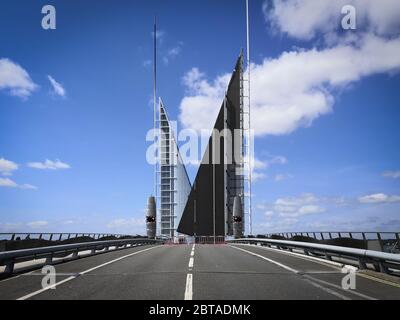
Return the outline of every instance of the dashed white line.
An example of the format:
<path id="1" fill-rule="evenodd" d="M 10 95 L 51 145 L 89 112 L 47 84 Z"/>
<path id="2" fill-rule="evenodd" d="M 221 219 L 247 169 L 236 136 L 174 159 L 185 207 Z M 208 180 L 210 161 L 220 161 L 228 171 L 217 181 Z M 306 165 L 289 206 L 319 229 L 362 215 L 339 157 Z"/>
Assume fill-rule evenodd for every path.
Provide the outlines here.
<path id="1" fill-rule="evenodd" d="M 118 258 L 107 262 L 79 273 L 73 276 L 67 278 L 54 284 L 41 289 L 21 297 L 16 300 L 25 300 L 37 295 L 48 290 L 56 287 L 62 284 L 72 280 L 80 276 L 95 270 L 102 267 L 113 263 L 132 256 L 155 248 L 157 247 L 152 247 L 150 248 L 145 249 L 123 256 Z"/>
<path id="2" fill-rule="evenodd" d="M 189 266 L 189 268 L 193 268 L 194 262 L 194 257 L 191 257 L 189 260 L 188 268 Z"/>
<path id="3" fill-rule="evenodd" d="M 190 273 L 187 274 L 186 283 L 186 287 L 185 291 L 184 300 L 192 300 L 193 292 L 193 275 Z"/>

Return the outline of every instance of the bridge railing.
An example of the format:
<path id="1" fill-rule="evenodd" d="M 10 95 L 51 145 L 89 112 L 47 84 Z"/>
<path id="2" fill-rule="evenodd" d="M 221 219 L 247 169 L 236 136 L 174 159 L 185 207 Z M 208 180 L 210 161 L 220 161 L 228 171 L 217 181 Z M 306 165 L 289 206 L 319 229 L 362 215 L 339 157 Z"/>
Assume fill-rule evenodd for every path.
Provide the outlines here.
<path id="1" fill-rule="evenodd" d="M 400 270 L 400 254 L 396 254 L 376 251 L 330 245 L 296 241 L 252 238 L 241 238 L 243 239 L 228 240 L 229 243 L 237 243 L 254 244 L 262 246 L 273 247 L 283 250 L 293 251 L 293 249 L 302 250 L 305 255 L 312 255 L 324 258 L 332 261 L 332 257 L 342 258 L 352 260 L 361 269 L 367 269 L 367 264 L 372 264 L 376 271 L 387 273 L 390 272 L 389 268 L 397 270 Z"/>
<path id="2" fill-rule="evenodd" d="M 257 238 L 266 238 L 278 240 L 288 240 L 308 242 L 312 242 L 316 243 L 351 247 L 363 249 L 368 249 L 392 253 L 400 253 L 400 232 L 364 232 L 332 231 L 328 232 L 294 232 L 274 233 L 263 235 L 257 235 Z"/>
<path id="3" fill-rule="evenodd" d="M 126 237 L 132 235 L 117 234 L 95 233 L 0 233 L 0 240 L 14 241 L 17 240 L 27 240 L 34 239 L 54 241 L 58 241 L 76 238 L 81 237 L 88 237 L 94 239 L 98 239 L 106 237 L 112 237 L 119 238 Z"/>
<path id="4" fill-rule="evenodd" d="M 5 266 L 4 274 L 9 274 L 13 273 L 15 264 L 21 262 L 42 259 L 46 259 L 45 264 L 52 264 L 54 258 L 64 258 L 71 256 L 69 259 L 73 260 L 78 258 L 81 251 L 89 251 L 87 255 L 93 255 L 110 251 L 111 250 L 118 250 L 139 245 L 164 243 L 162 242 L 164 241 L 144 238 L 138 238 L 134 239 L 112 240 L 102 241 L 98 241 L 78 243 L 62 245 L 50 246 L 10 251 L 0 252 L 0 266 Z"/>

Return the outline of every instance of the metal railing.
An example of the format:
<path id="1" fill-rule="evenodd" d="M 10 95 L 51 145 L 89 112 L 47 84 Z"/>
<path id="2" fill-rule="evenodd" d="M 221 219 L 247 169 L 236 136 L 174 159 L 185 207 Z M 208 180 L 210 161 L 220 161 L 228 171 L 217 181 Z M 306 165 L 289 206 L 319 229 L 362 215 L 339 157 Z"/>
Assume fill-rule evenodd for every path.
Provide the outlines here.
<path id="1" fill-rule="evenodd" d="M 369 240 L 380 240 L 393 239 L 400 240 L 400 232 L 360 232 L 338 231 L 327 231 L 325 232 L 295 232 L 273 233 L 260 236 L 263 236 L 270 238 L 275 236 L 283 237 L 289 239 L 297 236 L 306 237 L 312 238 L 316 240 L 326 240 L 330 239 L 347 237 L 352 239 Z"/>
<path id="2" fill-rule="evenodd" d="M 228 240 L 227 243 L 241 243 L 263 245 L 270 247 L 275 247 L 279 249 L 292 251 L 294 249 L 301 249 L 305 255 L 310 255 L 310 254 L 322 257 L 332 261 L 332 257 L 337 257 L 352 260 L 361 269 L 367 269 L 367 264 L 372 264 L 376 271 L 387 273 L 389 273 L 389 268 L 397 270 L 400 270 L 400 254 L 396 254 L 376 251 L 330 245 L 296 241 L 267 239 L 253 238 L 240 238 L 242 239 Z"/>
<path id="3" fill-rule="evenodd" d="M 94 239 L 98 239 L 106 237 L 113 237 L 117 238 L 128 237 L 134 237 L 131 235 L 116 234 L 94 233 L 0 233 L 0 240 L 6 240 L 10 241 L 19 240 L 25 240 L 34 239 L 54 241 L 59 241 L 76 238 L 81 237 L 88 237 Z"/>
<path id="4" fill-rule="evenodd" d="M 94 255 L 100 253 L 108 252 L 112 247 L 115 250 L 123 249 L 134 245 L 157 244 L 163 243 L 163 241 L 159 240 L 140 238 L 142 239 L 135 238 L 137 239 L 112 240 L 102 241 L 87 242 L 71 244 L 51 246 L 18 250 L 10 251 L 0 252 L 0 266 L 6 266 L 4 273 L 9 274 L 13 273 L 15 264 L 21 262 L 39 259 L 46 259 L 46 264 L 52 264 L 54 258 L 73 256 L 69 259 L 77 259 L 79 252 L 91 250 L 90 251 L 89 255 Z"/>

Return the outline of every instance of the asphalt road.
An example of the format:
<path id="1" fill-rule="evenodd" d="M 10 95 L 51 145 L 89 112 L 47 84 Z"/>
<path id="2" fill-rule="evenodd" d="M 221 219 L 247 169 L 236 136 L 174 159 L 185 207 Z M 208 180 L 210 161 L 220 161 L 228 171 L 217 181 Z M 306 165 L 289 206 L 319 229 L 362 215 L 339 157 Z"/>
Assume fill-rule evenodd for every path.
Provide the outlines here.
<path id="1" fill-rule="evenodd" d="M 164 245 L 160 246 L 142 246 L 80 259 L 56 265 L 56 289 L 42 288 L 42 280 L 44 276 L 39 270 L 0 281 L 0 299 L 76 299 L 80 300 L 101 299 L 155 299 L 178 300 L 186 299 L 201 300 L 248 299 L 296 299 L 331 300 L 400 299 L 400 285 L 376 279 L 368 278 L 361 273 L 356 276 L 356 289 L 344 290 L 341 285 L 344 275 L 339 267 L 270 249 L 246 245 Z"/>

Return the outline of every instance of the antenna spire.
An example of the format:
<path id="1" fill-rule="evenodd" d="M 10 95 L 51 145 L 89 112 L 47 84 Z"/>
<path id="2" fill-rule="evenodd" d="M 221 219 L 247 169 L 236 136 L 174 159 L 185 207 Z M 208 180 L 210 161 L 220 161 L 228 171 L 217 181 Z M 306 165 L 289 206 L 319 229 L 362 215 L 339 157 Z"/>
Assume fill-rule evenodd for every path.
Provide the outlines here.
<path id="1" fill-rule="evenodd" d="M 156 16 L 154 16 L 154 21 L 153 38 L 154 42 L 153 43 L 153 71 L 154 83 L 153 94 L 154 120 L 153 118 L 154 124 L 153 122 L 154 128 L 154 146 L 156 142 L 156 132 L 157 110 L 156 102 L 157 88 L 157 53 L 156 55 L 157 47 L 157 33 Z M 157 160 L 154 167 L 154 193 L 157 198 Z"/>
<path id="2" fill-rule="evenodd" d="M 248 103 L 248 135 L 247 140 L 248 148 L 247 152 L 249 168 L 248 176 L 249 186 L 248 185 L 249 191 L 249 234 L 252 235 L 252 183 L 251 179 L 252 171 L 252 162 L 251 145 L 252 147 L 251 138 L 251 108 L 250 103 L 251 105 L 250 94 L 250 77 L 251 73 L 250 62 L 250 43 L 249 12 L 249 2 L 250 1 L 246 0 L 246 25 L 247 47 L 247 67 L 248 77 L 247 81 L 248 89 L 247 95 Z"/>

